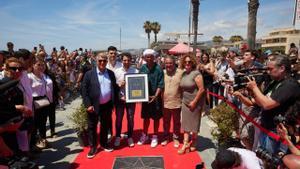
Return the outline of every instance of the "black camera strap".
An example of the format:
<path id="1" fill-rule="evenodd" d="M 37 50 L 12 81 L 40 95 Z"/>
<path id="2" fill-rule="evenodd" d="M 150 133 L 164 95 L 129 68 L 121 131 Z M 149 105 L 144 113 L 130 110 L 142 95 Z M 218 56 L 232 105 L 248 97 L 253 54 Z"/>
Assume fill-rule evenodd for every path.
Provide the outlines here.
<path id="1" fill-rule="evenodd" d="M 283 80 L 279 81 L 274 81 L 270 83 L 272 84 L 269 85 L 264 93 L 266 95 L 270 97 L 273 92 L 281 86 Z"/>

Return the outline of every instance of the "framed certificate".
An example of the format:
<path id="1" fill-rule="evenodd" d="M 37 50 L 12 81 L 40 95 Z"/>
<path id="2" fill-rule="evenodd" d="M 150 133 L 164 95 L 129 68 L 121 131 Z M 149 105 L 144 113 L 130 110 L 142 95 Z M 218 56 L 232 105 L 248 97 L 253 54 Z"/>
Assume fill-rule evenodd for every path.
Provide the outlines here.
<path id="1" fill-rule="evenodd" d="M 141 102 L 147 102 L 149 101 L 148 84 L 148 75 L 146 74 L 125 74 L 125 93 L 126 103 Z"/>

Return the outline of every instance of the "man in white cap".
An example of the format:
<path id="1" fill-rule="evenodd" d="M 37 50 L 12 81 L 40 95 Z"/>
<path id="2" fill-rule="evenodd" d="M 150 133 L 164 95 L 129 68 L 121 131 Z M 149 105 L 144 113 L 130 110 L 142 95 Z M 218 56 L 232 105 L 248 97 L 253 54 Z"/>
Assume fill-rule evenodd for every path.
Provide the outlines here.
<path id="1" fill-rule="evenodd" d="M 152 137 L 151 145 L 152 149 L 158 145 L 158 140 L 157 136 L 159 127 L 159 121 L 162 116 L 162 104 L 161 91 L 163 90 L 164 86 L 164 75 L 163 71 L 158 64 L 154 62 L 155 58 L 158 54 L 154 50 L 150 49 L 146 49 L 143 53 L 143 55 L 145 58 L 146 64 L 142 65 L 140 69 L 140 73 L 143 73 L 148 74 L 149 98 L 149 102 L 143 102 L 142 105 L 142 117 L 144 121 L 143 122 L 143 132 L 141 137 L 137 144 L 142 145 L 148 141 L 148 130 L 150 123 L 150 118 L 154 120 L 154 133 Z"/>

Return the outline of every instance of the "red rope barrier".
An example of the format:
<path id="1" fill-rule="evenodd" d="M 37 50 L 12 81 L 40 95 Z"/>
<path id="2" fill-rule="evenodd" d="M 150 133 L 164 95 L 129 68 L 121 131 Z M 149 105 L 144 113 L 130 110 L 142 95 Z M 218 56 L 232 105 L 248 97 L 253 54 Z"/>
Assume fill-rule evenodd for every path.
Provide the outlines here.
<path id="1" fill-rule="evenodd" d="M 259 124 L 251 117 L 249 116 L 244 112 L 240 109 L 235 106 L 232 102 L 228 101 L 225 97 L 214 93 L 209 91 L 207 91 L 208 93 L 209 94 L 220 99 L 224 101 L 231 107 L 241 115 L 247 119 L 247 121 L 251 122 L 252 123 L 257 127 L 263 132 L 269 136 L 270 137 L 277 141 L 281 141 L 282 143 L 287 144 L 287 142 L 286 141 L 281 139 L 279 135 L 275 134 L 275 133 L 264 128 Z"/>

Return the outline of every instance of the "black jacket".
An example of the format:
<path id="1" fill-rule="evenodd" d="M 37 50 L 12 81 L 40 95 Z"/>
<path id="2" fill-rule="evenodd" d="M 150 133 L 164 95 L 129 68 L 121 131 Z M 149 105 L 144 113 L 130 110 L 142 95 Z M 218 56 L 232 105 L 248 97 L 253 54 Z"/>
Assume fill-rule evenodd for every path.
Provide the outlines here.
<path id="1" fill-rule="evenodd" d="M 100 87 L 99 80 L 98 82 L 97 70 L 96 68 L 92 68 L 94 69 L 88 71 L 84 76 L 82 84 L 82 90 L 81 94 L 83 99 L 83 103 L 86 108 L 93 105 L 96 112 L 99 112 L 99 105 Z M 116 104 L 117 103 L 119 99 L 118 100 L 119 87 L 116 83 L 116 79 L 114 74 L 111 70 L 107 69 L 111 82 L 112 94 L 112 100 L 113 104 Z"/>

